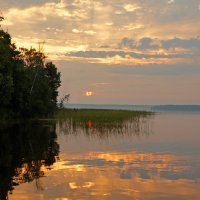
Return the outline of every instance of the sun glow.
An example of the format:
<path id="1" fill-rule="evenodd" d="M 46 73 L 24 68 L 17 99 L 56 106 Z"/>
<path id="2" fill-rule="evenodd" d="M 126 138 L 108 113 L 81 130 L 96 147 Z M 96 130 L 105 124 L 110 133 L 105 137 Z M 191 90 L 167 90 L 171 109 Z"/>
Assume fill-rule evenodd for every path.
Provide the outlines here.
<path id="1" fill-rule="evenodd" d="M 86 91 L 85 94 L 85 96 L 89 97 L 90 96 L 94 96 L 94 93 L 91 91 Z"/>

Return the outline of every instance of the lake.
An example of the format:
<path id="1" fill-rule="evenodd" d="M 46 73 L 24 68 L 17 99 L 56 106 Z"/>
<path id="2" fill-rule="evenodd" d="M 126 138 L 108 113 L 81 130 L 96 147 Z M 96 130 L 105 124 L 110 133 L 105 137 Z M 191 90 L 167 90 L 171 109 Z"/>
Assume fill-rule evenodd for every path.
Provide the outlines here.
<path id="1" fill-rule="evenodd" d="M 98 124 L 93 119 L 83 122 L 77 122 L 72 119 L 61 120 L 41 121 L 28 121 L 21 124 L 13 124 L 12 126 L 0 129 L 0 142 L 1 146 L 0 159 L 0 199 L 19 200 L 129 200 L 200 200 L 200 112 L 173 112 L 161 112 L 146 116 L 139 116 L 132 119 L 126 119 L 121 121 Z"/>

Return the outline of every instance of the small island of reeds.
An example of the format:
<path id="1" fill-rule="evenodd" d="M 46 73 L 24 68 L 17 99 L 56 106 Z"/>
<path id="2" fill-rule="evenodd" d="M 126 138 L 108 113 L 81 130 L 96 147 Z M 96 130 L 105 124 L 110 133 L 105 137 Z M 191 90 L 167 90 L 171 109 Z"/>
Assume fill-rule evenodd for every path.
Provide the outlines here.
<path id="1" fill-rule="evenodd" d="M 98 135 L 102 137 L 104 136 L 111 135 L 122 134 L 126 133 L 139 134 L 142 132 L 147 132 L 144 126 L 146 119 L 152 116 L 153 112 L 144 111 L 122 110 L 95 109 L 59 109 L 55 117 L 58 121 L 59 126 L 60 130 L 66 134 L 72 134 L 85 130 L 86 135 Z"/>
<path id="2" fill-rule="evenodd" d="M 63 119 L 72 118 L 75 120 L 82 121 L 92 120 L 98 122 L 106 122 L 121 121 L 136 117 L 143 117 L 154 114 L 153 113 L 153 112 L 146 111 L 142 111 L 124 110 L 117 110 L 99 109 L 59 109 L 55 116 L 55 118 L 59 119 Z"/>

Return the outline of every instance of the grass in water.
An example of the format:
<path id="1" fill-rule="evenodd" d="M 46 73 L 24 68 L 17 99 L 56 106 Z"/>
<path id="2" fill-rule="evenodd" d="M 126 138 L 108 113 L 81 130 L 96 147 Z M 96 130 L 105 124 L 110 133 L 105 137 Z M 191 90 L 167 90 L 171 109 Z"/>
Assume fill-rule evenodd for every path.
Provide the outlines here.
<path id="1" fill-rule="evenodd" d="M 92 120 L 95 122 L 118 122 L 126 120 L 133 118 L 141 117 L 145 117 L 153 114 L 152 112 L 142 111 L 138 111 L 118 110 L 112 110 L 94 109 L 60 109 L 56 115 L 56 118 L 61 119 L 68 119 L 70 118 L 79 121 L 83 121 Z"/>
<path id="2" fill-rule="evenodd" d="M 128 132 L 140 133 L 144 128 L 144 120 L 153 114 L 152 112 L 142 111 L 115 110 L 90 109 L 60 109 L 57 114 L 55 118 L 59 120 L 59 125 L 63 132 L 68 133 L 73 133 L 77 132 L 80 128 L 85 130 L 87 134 L 91 134 L 90 133 L 103 136 L 109 134 L 122 134 Z"/>

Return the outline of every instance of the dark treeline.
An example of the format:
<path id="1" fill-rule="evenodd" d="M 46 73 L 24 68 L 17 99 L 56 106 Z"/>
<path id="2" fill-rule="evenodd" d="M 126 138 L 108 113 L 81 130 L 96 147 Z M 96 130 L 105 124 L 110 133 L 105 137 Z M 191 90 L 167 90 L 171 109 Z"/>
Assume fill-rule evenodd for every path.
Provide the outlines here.
<path id="1" fill-rule="evenodd" d="M 18 50 L 11 40 L 11 36 L 6 32 L 0 29 L 0 118 L 19 117 L 41 117 L 48 116 L 54 113 L 57 107 L 57 103 L 58 89 L 61 83 L 60 78 L 60 74 L 57 70 L 56 66 L 51 62 L 45 62 L 45 56 L 43 53 L 32 48 L 31 49 L 21 48 Z"/>

